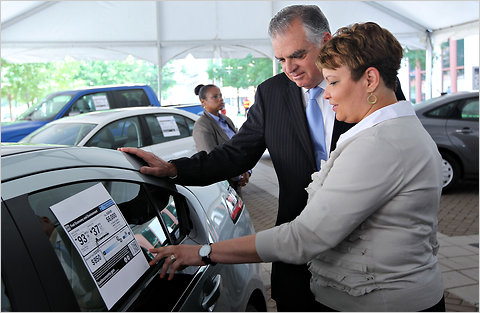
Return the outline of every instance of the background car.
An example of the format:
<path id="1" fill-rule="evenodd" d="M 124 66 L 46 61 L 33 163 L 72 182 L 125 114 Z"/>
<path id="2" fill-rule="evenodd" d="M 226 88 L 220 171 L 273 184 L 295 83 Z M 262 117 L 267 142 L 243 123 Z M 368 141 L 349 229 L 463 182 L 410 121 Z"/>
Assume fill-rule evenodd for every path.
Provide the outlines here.
<path id="1" fill-rule="evenodd" d="M 443 191 L 447 191 L 454 187 L 461 179 L 478 179 L 479 157 L 479 93 L 478 92 L 462 92 L 440 96 L 414 105 L 417 115 L 425 128 L 429 133 L 437 145 L 443 159 Z"/>
<path id="2" fill-rule="evenodd" d="M 133 84 L 131 85 L 117 85 L 92 87 L 73 90 L 61 91 L 50 94 L 44 99 L 29 108 L 23 113 L 13 122 L 2 122 L 1 142 L 17 142 L 24 137 L 42 126 L 54 120 L 87 112 L 126 107 L 153 106 L 161 106 L 154 92 L 150 86 L 142 84 Z"/>
<path id="3" fill-rule="evenodd" d="M 103 186 L 115 203 L 134 234 L 143 252 L 137 249 L 137 258 L 151 259 L 148 248 L 180 243 L 189 244 L 204 244 L 255 233 L 249 214 L 242 201 L 225 181 L 202 187 L 192 187 L 175 185 L 167 178 L 162 179 L 140 174 L 139 169 L 144 163 L 133 156 L 113 150 L 83 147 L 76 147 L 2 144 L 1 167 L 2 204 L 1 208 L 2 290 L 2 311 L 78 311 L 107 310 L 104 299 L 99 293 L 96 276 L 90 273 L 83 258 L 66 232 L 53 212 L 52 206 L 93 186 Z M 259 264 L 192 266 L 176 273 L 172 281 L 158 278 L 163 262 L 148 267 L 143 274 L 134 277 L 134 283 L 109 310 L 114 311 L 240 311 L 251 310 L 266 311 L 265 294 Z M 66 206 L 68 211 L 78 209 Z"/>
<path id="4" fill-rule="evenodd" d="M 184 156 L 190 156 L 197 152 L 192 135 L 194 123 L 200 116 L 183 110 L 157 107 L 136 107 L 86 113 L 53 121 L 24 138 L 20 142 L 27 143 L 56 144 L 99 147 L 113 149 L 120 147 L 139 147 L 152 152 L 167 160 Z"/>

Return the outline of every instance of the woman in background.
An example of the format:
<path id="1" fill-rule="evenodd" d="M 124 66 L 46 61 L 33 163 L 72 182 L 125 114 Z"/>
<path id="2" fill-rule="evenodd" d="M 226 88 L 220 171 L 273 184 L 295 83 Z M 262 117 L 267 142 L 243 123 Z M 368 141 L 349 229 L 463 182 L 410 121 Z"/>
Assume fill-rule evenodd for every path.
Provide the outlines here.
<path id="1" fill-rule="evenodd" d="M 230 118 L 220 113 L 224 106 L 222 94 L 219 88 L 212 84 L 207 85 L 198 85 L 194 90 L 195 94 L 199 96 L 204 111 L 203 115 L 194 123 L 193 136 L 197 151 L 205 151 L 208 153 L 217 146 L 227 141 L 236 134 L 237 129 Z M 251 170 L 239 176 L 228 179 L 230 184 L 236 191 L 241 196 L 241 188 L 248 183 L 251 172 Z"/>

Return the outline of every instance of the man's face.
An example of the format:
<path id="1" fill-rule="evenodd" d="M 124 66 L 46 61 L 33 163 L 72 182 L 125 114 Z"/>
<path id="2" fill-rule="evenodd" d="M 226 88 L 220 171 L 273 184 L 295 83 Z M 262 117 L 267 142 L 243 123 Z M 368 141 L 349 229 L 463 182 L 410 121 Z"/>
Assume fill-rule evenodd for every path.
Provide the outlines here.
<path id="1" fill-rule="evenodd" d="M 284 34 L 279 34 L 272 38 L 272 44 L 275 56 L 282 66 L 284 72 L 288 78 L 297 84 L 297 86 L 309 89 L 318 85 L 323 79 L 322 73 L 316 66 L 315 61 L 319 53 L 320 48 L 316 45 L 307 41 L 305 31 L 300 20 L 296 20 L 289 27 Z"/>

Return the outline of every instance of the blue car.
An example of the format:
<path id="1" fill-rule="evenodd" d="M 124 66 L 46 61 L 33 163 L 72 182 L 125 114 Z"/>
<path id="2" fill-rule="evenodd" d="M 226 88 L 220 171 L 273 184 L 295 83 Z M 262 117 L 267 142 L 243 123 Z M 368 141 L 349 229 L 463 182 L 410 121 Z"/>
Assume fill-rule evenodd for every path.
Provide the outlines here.
<path id="1" fill-rule="evenodd" d="M 17 142 L 40 127 L 52 121 L 66 116 L 70 116 L 92 111 L 104 110 L 116 108 L 146 106 L 160 106 L 158 99 L 151 87 L 147 85 L 139 84 L 126 85 L 104 86 L 57 92 L 49 95 L 43 100 L 31 107 L 22 114 L 13 122 L 2 123 L 1 128 L 1 142 Z"/>

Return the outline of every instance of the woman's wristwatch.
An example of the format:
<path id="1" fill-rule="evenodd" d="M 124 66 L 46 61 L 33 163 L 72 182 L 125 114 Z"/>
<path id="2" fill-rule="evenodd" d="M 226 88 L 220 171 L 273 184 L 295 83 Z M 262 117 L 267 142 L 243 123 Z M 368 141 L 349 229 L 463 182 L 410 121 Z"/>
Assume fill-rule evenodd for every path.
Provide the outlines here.
<path id="1" fill-rule="evenodd" d="M 212 266 L 216 264 L 215 262 L 212 262 L 211 258 L 210 260 L 210 255 L 212 250 L 211 247 L 211 242 L 210 244 L 206 244 L 202 246 L 201 247 L 199 250 L 199 254 L 203 262 L 208 265 L 212 265 Z"/>

